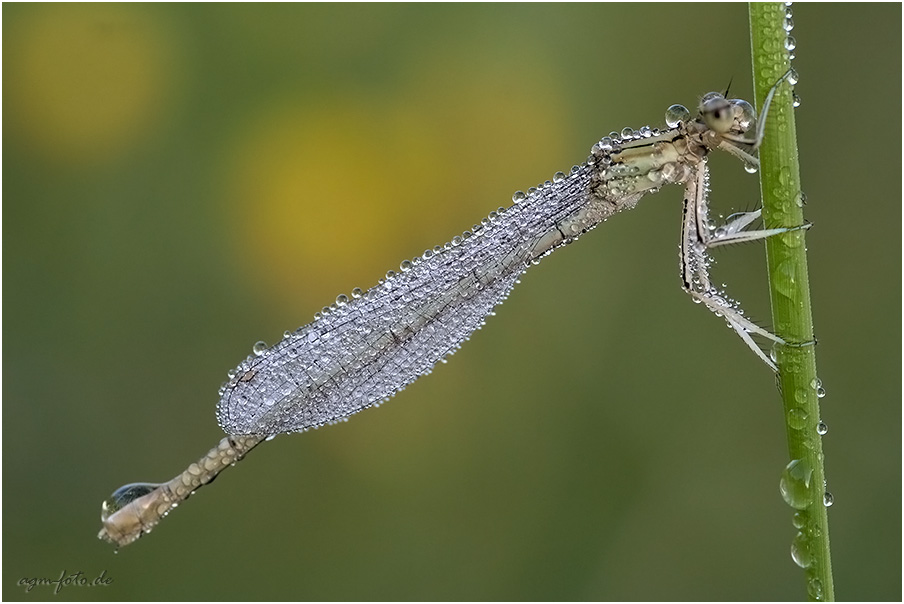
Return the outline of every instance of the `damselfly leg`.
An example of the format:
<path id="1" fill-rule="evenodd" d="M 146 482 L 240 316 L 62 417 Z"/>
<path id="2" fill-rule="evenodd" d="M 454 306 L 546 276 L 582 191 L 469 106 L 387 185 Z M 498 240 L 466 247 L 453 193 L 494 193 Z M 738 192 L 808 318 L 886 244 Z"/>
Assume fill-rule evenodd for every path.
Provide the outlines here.
<path id="1" fill-rule="evenodd" d="M 752 230 L 744 230 L 760 217 L 761 210 L 736 214 L 724 225 L 716 226 L 708 219 L 708 168 L 703 160 L 694 169 L 694 174 L 686 183 L 683 210 L 681 245 L 681 279 L 683 289 L 697 302 L 702 303 L 718 316 L 722 317 L 760 359 L 776 372 L 777 366 L 752 339 L 751 333 L 778 344 L 786 344 L 785 340 L 754 323 L 745 316 L 738 303 L 713 286 L 709 277 L 709 268 L 712 261 L 707 251 L 713 248 L 734 243 L 755 241 L 783 233 L 810 228 L 808 224 L 796 227 Z"/>

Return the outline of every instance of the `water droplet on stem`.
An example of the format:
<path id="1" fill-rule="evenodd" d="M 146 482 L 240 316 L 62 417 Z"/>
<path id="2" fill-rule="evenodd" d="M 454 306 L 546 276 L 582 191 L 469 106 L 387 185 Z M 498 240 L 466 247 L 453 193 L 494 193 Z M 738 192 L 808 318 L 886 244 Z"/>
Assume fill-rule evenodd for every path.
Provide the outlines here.
<path id="1" fill-rule="evenodd" d="M 780 491 L 783 498 L 787 504 L 794 508 L 799 510 L 806 509 L 811 503 L 809 490 L 813 471 L 806 460 L 795 459 L 791 461 L 786 467 L 782 473 L 780 481 Z"/>
<path id="2" fill-rule="evenodd" d="M 791 555 L 794 562 L 802 568 L 808 568 L 812 562 L 812 557 L 810 551 L 810 544 L 804 533 L 798 532 L 792 542 L 791 549 Z"/>

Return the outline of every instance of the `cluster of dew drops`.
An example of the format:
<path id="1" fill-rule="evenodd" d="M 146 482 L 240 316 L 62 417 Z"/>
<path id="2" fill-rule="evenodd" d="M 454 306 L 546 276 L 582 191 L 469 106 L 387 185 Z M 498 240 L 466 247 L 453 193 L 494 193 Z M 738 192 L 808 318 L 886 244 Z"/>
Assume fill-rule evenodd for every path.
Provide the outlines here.
<path id="1" fill-rule="evenodd" d="M 788 53 L 790 62 L 796 58 L 795 52 L 797 45 L 796 39 L 790 34 L 794 28 L 792 6 L 792 2 L 786 2 L 783 25 L 786 35 L 784 46 Z M 789 82 L 793 87 L 799 82 L 799 76 L 792 66 L 792 72 L 789 78 Z M 792 91 L 793 105 L 796 108 L 801 105 L 801 100 L 796 91 Z"/>
<path id="2" fill-rule="evenodd" d="M 820 533 L 821 529 L 809 509 L 812 503 L 810 492 L 813 469 L 807 459 L 794 459 L 783 470 L 780 482 L 780 492 L 786 503 L 795 510 L 792 523 L 797 532 L 792 541 L 790 552 L 793 562 L 810 573 L 814 559 L 813 540 L 821 537 Z M 813 428 L 805 409 L 796 406 L 788 412 L 788 425 L 796 430 L 808 430 Z M 820 600 L 823 592 L 819 578 L 814 573 L 808 580 L 808 591 L 815 600 Z M 808 385 L 818 399 L 822 399 L 827 395 L 820 379 L 816 378 Z M 822 505 L 827 508 L 834 504 L 834 497 L 823 482 L 823 492 Z M 816 437 L 820 439 L 828 432 L 828 425 L 820 419 L 815 426 Z M 801 392 L 795 396 L 802 399 L 810 395 L 805 392 Z M 824 458 L 821 452 L 817 454 L 820 461 Z"/>

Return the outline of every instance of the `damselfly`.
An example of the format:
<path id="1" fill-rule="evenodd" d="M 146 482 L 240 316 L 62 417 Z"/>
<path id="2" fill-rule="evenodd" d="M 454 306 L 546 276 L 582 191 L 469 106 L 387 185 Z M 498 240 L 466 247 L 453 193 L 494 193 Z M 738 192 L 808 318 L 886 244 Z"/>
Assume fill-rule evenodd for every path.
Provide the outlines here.
<path id="1" fill-rule="evenodd" d="M 703 96 L 696 118 L 683 106 L 671 105 L 666 114 L 667 130 L 627 128 L 594 144 L 586 162 L 527 192 L 516 192 L 511 207 L 499 208 L 468 231 L 410 261 L 405 261 L 367 292 L 356 289 L 322 310 L 313 322 L 285 335 L 284 339 L 269 349 L 260 342 L 221 387 L 216 417 L 227 435 L 218 445 L 174 479 L 164 484 L 133 483 L 120 488 L 102 504 L 102 539 L 123 547 L 148 532 L 172 509 L 260 443 L 282 433 L 298 432 L 343 420 L 394 395 L 458 349 L 506 297 L 526 269 L 561 246 L 569 244 L 619 211 L 633 208 L 643 196 L 671 183 L 685 185 L 680 253 L 681 286 L 695 300 L 723 318 L 772 371 L 777 368 L 751 338 L 755 335 L 780 346 L 785 341 L 747 319 L 737 303 L 711 284 L 709 249 L 731 243 L 753 241 L 807 226 L 746 230 L 761 216 L 759 211 L 735 214 L 719 227 L 709 219 L 707 154 L 718 148 L 742 160 L 752 172 L 757 166 L 756 150 L 762 140 L 766 113 L 777 88 L 788 78 L 788 73 L 768 92 L 759 121 L 750 103 L 715 92 Z"/>

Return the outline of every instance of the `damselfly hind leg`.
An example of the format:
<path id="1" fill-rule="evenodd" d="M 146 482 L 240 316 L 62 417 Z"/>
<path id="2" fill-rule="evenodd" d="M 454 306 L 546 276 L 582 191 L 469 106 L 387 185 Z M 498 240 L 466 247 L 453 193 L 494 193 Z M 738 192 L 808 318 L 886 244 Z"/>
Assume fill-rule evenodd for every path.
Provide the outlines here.
<path id="1" fill-rule="evenodd" d="M 682 287 L 695 301 L 703 304 L 718 316 L 722 317 L 757 356 L 774 371 L 778 371 L 776 365 L 753 340 L 752 334 L 774 343 L 785 345 L 785 340 L 754 323 L 746 317 L 737 302 L 712 285 L 709 276 L 709 267 L 712 261 L 708 253 L 710 249 L 728 244 L 755 241 L 783 233 L 810 228 L 809 224 L 798 227 L 749 230 L 744 230 L 761 217 L 761 211 L 747 212 L 732 215 L 724 225 L 716 226 L 709 221 L 707 204 L 708 182 L 708 171 L 704 162 L 695 168 L 694 176 L 686 182 L 684 205 L 684 218 L 682 222 L 681 259 Z"/>

